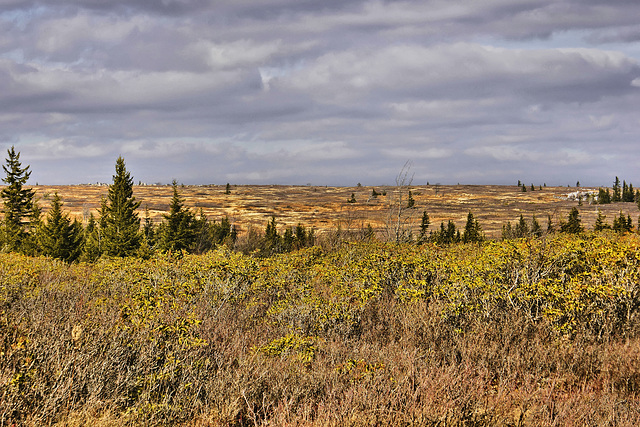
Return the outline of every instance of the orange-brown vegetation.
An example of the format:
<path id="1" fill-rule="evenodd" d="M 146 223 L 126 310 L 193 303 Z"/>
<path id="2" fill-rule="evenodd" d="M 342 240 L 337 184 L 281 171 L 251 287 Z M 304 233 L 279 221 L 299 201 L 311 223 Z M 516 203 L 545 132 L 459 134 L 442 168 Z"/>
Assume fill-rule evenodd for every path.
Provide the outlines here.
<path id="1" fill-rule="evenodd" d="M 306 227 L 314 228 L 320 233 L 340 227 L 344 230 L 364 229 L 369 223 L 380 232 L 388 226 L 390 206 L 397 202 L 397 186 L 368 187 L 276 186 L 231 186 L 231 194 L 225 194 L 225 186 L 185 186 L 178 189 L 185 200 L 185 205 L 196 212 L 202 211 L 211 220 L 219 220 L 226 216 L 243 232 L 251 226 L 263 229 L 270 218 L 275 215 L 280 225 L 294 226 L 300 223 Z M 521 214 L 529 221 L 534 214 L 544 229 L 549 214 L 556 225 L 565 218 L 572 207 L 579 207 L 583 224 L 589 229 L 595 222 L 598 210 L 607 216 L 609 223 L 621 211 L 636 220 L 637 208 L 634 203 L 617 203 L 606 205 L 590 205 L 584 200 L 581 207 L 576 200 L 567 200 L 567 194 L 577 191 L 576 187 L 535 187 L 535 191 L 522 192 L 519 186 L 453 185 L 425 185 L 405 187 L 402 191 L 411 190 L 416 206 L 405 214 L 413 216 L 412 227 L 418 229 L 422 212 L 426 211 L 431 219 L 432 229 L 442 221 L 453 220 L 458 228 L 464 227 L 467 215 L 471 210 L 488 237 L 500 238 L 503 223 L 518 221 Z M 100 198 L 106 196 L 107 187 L 94 185 L 72 186 L 35 186 L 41 204 L 45 209 L 54 192 L 58 192 L 64 204 L 64 209 L 80 220 L 86 220 L 91 212 L 95 214 L 100 205 Z M 134 187 L 134 195 L 141 203 L 139 216 L 143 217 L 145 207 L 154 221 L 160 221 L 169 208 L 172 192 L 171 186 L 141 186 Z M 347 203 L 352 193 L 356 196 L 357 203 Z M 381 195 L 372 197 L 373 189 Z M 408 194 L 403 194 L 404 204 Z"/>

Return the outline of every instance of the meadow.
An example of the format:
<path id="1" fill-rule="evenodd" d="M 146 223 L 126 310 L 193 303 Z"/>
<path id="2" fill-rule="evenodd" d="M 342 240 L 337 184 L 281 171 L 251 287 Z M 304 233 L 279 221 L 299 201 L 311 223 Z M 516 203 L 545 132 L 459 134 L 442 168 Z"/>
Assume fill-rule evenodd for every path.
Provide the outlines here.
<path id="1" fill-rule="evenodd" d="M 640 425 L 640 235 L 634 232 L 546 233 L 539 237 L 446 245 L 324 239 L 318 224 L 318 246 L 262 258 L 221 246 L 207 254 L 157 253 L 148 259 L 103 257 L 93 263 L 72 263 L 11 253 L 0 253 L 0 426 L 163 425 L 210 426 L 281 425 L 349 426 L 370 425 L 550 425 Z M 545 216 L 578 205 L 560 196 L 568 189 L 552 188 L 522 194 L 511 188 L 493 188 L 502 201 L 472 195 L 472 189 L 459 185 L 430 202 L 432 188 L 414 190 L 419 210 L 445 221 L 446 210 L 459 203 L 465 216 L 473 203 L 485 204 L 486 210 L 473 208 L 483 227 L 494 209 L 506 211 L 499 219 L 515 221 L 522 212 Z M 283 211 L 306 212 L 294 197 L 245 202 L 265 211 L 254 221 L 262 227 L 277 206 Z M 301 187 L 301 200 L 318 204 L 316 218 L 333 203 L 343 203 L 355 189 L 345 189 L 328 200 L 311 202 L 309 196 L 323 190 Z M 89 202 L 60 188 L 66 208 L 80 214 Z M 165 201 L 153 199 L 136 186 L 136 197 L 162 211 Z M 616 213 L 624 209 L 636 216 L 637 205 L 619 203 L 604 207 Z M 224 200 L 223 188 L 184 187 L 189 207 L 191 192 L 218 191 Z M 580 206 L 585 228 L 592 228 L 586 217 L 594 206 Z M 345 208 L 357 211 L 376 204 L 362 201 Z M 365 213 L 351 214 L 356 228 L 366 221 Z M 349 216 L 328 220 L 333 228 L 345 224 Z M 242 188 L 234 188 L 231 196 L 240 201 Z M 202 198 L 197 203 L 219 203 Z"/>

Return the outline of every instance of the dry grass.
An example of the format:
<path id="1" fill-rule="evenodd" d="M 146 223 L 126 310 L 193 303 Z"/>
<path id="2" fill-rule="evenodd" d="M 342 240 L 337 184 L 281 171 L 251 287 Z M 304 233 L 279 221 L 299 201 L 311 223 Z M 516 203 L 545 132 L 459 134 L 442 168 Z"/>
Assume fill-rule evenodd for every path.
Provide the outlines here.
<path id="1" fill-rule="evenodd" d="M 387 224 L 390 203 L 394 203 L 394 187 L 247 186 L 232 186 L 231 194 L 225 195 L 225 186 L 186 186 L 179 189 L 188 206 L 198 212 L 201 208 L 210 220 L 219 220 L 227 215 L 243 232 L 252 226 L 262 229 L 274 214 L 280 224 L 294 226 L 299 223 L 307 227 L 313 227 L 320 233 L 340 227 L 344 230 L 359 230 L 369 224 L 381 231 Z M 521 214 L 528 220 L 535 214 L 542 226 L 546 225 L 547 215 L 551 215 L 556 223 L 567 215 L 571 208 L 579 204 L 574 200 L 566 200 L 566 195 L 577 190 L 569 187 L 536 187 L 536 191 L 522 192 L 518 186 L 482 186 L 464 185 L 444 186 L 410 186 L 416 205 L 411 223 L 417 229 L 423 210 L 430 215 L 433 226 L 452 219 L 459 228 L 464 226 L 468 212 L 472 211 L 488 237 L 500 237 L 502 227 L 507 221 L 516 222 Z M 89 213 L 95 213 L 99 206 L 101 197 L 107 194 L 107 186 L 34 186 L 45 210 L 54 192 L 59 193 L 67 211 L 80 220 L 88 218 Z M 159 221 L 168 210 L 172 193 L 171 186 L 136 186 L 133 193 L 141 204 L 141 218 L 146 207 L 154 221 Z M 636 205 L 629 202 L 598 206 L 610 223 L 619 212 L 630 214 L 635 222 L 638 213 Z M 593 226 L 597 215 L 596 207 L 585 204 L 579 207 L 583 223 L 589 228 Z M 379 193 L 386 192 L 386 196 L 370 197 L 374 188 Z M 353 192 L 358 203 L 346 203 Z"/>
<path id="2" fill-rule="evenodd" d="M 401 279 L 396 279 L 366 300 L 352 297 L 350 270 L 330 287 L 323 280 L 323 268 L 351 268 L 360 264 L 350 258 L 355 252 L 321 254 L 317 248 L 273 259 L 259 260 L 223 252 L 200 257 L 102 261 L 94 265 L 65 265 L 51 260 L 0 254 L 0 353 L 0 426 L 27 425 L 106 426 L 141 425 L 231 426 L 276 425 L 286 426 L 403 425 L 603 426 L 640 424 L 640 328 L 634 313 L 632 327 L 625 332 L 604 327 L 596 334 L 588 321 L 576 325 L 571 334 L 562 333 L 551 319 L 532 320 L 525 311 L 500 305 L 454 317 L 442 315 L 448 308 L 445 296 L 404 300 L 394 296 Z M 435 284 L 446 281 L 445 269 L 423 277 Z M 293 337 L 304 344 L 277 347 L 279 337 Z M 550 257 L 541 261 L 550 269 L 565 268 Z M 314 306 L 314 295 L 328 295 L 323 305 Z M 390 277 L 402 277 L 402 270 L 388 272 Z"/>

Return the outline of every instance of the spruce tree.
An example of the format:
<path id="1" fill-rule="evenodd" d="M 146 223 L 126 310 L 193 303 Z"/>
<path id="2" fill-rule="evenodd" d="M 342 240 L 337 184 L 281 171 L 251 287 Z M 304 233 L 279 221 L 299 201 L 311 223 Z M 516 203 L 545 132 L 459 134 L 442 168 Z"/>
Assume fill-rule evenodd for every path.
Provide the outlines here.
<path id="1" fill-rule="evenodd" d="M 59 196 L 56 192 L 51 204 L 51 208 L 47 214 L 46 221 L 38 230 L 38 241 L 40 249 L 43 255 L 49 256 L 69 262 L 75 261 L 80 255 L 82 251 L 83 235 L 83 229 L 80 223 L 76 220 L 71 220 L 68 214 L 63 213 L 62 208 L 62 203 Z"/>
<path id="2" fill-rule="evenodd" d="M 94 215 L 91 213 L 84 231 L 84 239 L 83 251 L 81 257 L 81 261 L 94 261 L 100 257 L 101 253 L 101 231 Z"/>
<path id="3" fill-rule="evenodd" d="M 418 241 L 418 243 L 422 243 L 426 241 L 427 240 L 427 236 L 428 228 L 430 224 L 430 220 L 429 216 L 426 211 L 423 211 L 423 214 L 421 220 L 420 231 Z"/>
<path id="4" fill-rule="evenodd" d="M 126 168 L 123 157 L 118 157 L 116 164 L 116 173 L 113 177 L 113 184 L 109 186 L 107 199 L 102 202 L 100 223 L 102 234 L 101 251 L 110 256 L 122 257 L 135 255 L 141 243 L 140 220 L 136 211 L 140 204 L 133 195 L 133 180 Z"/>
<path id="5" fill-rule="evenodd" d="M 567 223 L 561 224 L 561 232 L 571 233 L 575 234 L 583 232 L 583 227 L 582 227 L 578 209 L 574 207 L 569 214 Z"/>
<path id="6" fill-rule="evenodd" d="M 8 185 L 2 191 L 4 221 L 3 222 L 3 242 L 5 247 L 12 251 L 24 251 L 26 245 L 29 238 L 29 227 L 39 212 L 35 200 L 35 190 L 23 188 L 30 176 L 29 165 L 23 168 L 20 161 L 20 154 L 13 146 L 7 150 L 8 156 L 6 163 L 3 167 L 6 177 L 1 180 Z"/>
<path id="7" fill-rule="evenodd" d="M 159 239 L 159 246 L 162 250 L 169 251 L 176 251 L 189 250 L 195 242 L 196 238 L 195 221 L 195 216 L 189 209 L 184 207 L 184 201 L 180 196 L 178 192 L 177 182 L 174 180 L 172 184 L 173 188 L 173 195 L 170 207 L 169 214 L 164 215 L 165 220 L 158 229 Z"/>
<path id="8" fill-rule="evenodd" d="M 472 212 L 468 212 L 467 221 L 462 236 L 462 241 L 466 243 L 471 242 L 481 242 L 483 239 L 481 228 L 477 220 L 473 216 Z"/>
<path id="9" fill-rule="evenodd" d="M 613 193 L 611 199 L 612 202 L 620 202 L 621 200 L 621 188 L 619 179 L 616 175 L 613 187 Z"/>

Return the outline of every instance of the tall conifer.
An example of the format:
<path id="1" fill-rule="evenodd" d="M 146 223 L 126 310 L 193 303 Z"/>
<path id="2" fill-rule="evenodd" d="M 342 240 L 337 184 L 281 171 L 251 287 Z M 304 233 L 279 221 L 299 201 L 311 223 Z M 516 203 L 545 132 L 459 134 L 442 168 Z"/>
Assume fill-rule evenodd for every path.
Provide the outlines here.
<path id="1" fill-rule="evenodd" d="M 100 222 L 102 234 L 101 246 L 102 252 L 110 256 L 122 257 L 135 255 L 141 243 L 140 220 L 136 211 L 140 204 L 133 195 L 133 180 L 126 168 L 123 157 L 118 157 L 116 164 L 116 173 L 113 177 L 113 184 L 109 186 L 107 198 L 102 205 Z"/>
<path id="2" fill-rule="evenodd" d="M 26 240 L 29 238 L 28 231 L 29 222 L 34 220 L 34 211 L 38 215 L 39 211 L 35 202 L 35 190 L 23 188 L 30 176 L 29 165 L 23 168 L 20 161 L 20 153 L 12 146 L 8 151 L 8 157 L 3 168 L 7 176 L 1 180 L 8 185 L 2 190 L 1 195 L 4 204 L 3 209 L 4 218 L 2 230 L 4 244 L 8 249 L 13 251 L 22 250 L 25 245 Z"/>

